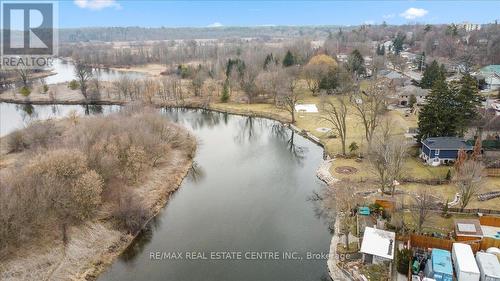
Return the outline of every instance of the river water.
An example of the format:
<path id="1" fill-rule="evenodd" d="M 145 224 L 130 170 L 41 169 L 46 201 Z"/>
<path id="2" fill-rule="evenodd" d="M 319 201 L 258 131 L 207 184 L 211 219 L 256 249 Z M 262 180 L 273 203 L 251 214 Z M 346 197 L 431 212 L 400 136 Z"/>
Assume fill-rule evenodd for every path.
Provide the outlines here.
<path id="1" fill-rule="evenodd" d="M 314 191 L 320 190 L 324 185 L 315 177 L 315 172 L 322 159 L 322 148 L 285 128 L 280 123 L 266 119 L 245 117 L 200 110 L 174 109 L 163 109 L 162 114 L 192 131 L 199 141 L 194 167 L 167 205 L 140 235 L 127 251 L 116 260 L 109 269 L 100 276 L 100 281 L 119 280 L 164 280 L 181 281 L 204 280 L 270 280 L 277 281 L 328 280 L 326 262 L 331 236 L 327 226 L 317 214 L 314 203 L 309 200 Z M 15 123 L 22 119 L 23 109 L 15 105 L 0 103 L 0 119 Z M 33 110 L 41 116 L 48 108 L 41 106 L 33 106 Z M 117 108 L 104 106 L 101 112 L 110 112 Z M 65 112 L 70 106 L 59 106 L 59 112 Z"/>
<path id="2" fill-rule="evenodd" d="M 57 74 L 55 74 L 44 78 L 46 83 L 49 84 L 63 83 L 68 82 L 76 78 L 74 72 L 74 65 L 70 62 L 60 59 L 55 59 L 52 66 L 51 70 Z M 145 75 L 141 73 L 137 72 L 126 71 L 120 71 L 109 69 L 94 69 L 94 75 L 99 75 L 99 78 L 103 81 L 113 81 L 119 79 L 122 75 L 126 75 L 132 79 L 136 79 L 145 77 Z"/>

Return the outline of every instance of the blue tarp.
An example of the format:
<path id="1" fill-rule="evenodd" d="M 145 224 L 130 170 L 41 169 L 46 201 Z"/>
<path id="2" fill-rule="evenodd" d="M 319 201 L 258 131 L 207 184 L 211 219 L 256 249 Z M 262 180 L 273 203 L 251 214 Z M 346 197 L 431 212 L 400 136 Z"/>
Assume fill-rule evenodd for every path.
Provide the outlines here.
<path id="1" fill-rule="evenodd" d="M 451 253 L 448 251 L 440 249 L 433 249 L 431 256 L 432 268 L 433 276 L 430 276 L 437 281 L 452 281 L 453 277 L 453 271 L 451 257 Z"/>
<path id="2" fill-rule="evenodd" d="M 370 210 L 369 207 L 359 207 L 359 214 L 362 215 L 368 215 L 370 214 Z"/>

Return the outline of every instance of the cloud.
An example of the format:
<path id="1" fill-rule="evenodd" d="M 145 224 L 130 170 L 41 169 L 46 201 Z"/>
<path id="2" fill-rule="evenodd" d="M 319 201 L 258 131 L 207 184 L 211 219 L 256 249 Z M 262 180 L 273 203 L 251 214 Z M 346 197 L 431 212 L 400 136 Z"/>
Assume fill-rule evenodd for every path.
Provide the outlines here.
<path id="1" fill-rule="evenodd" d="M 381 16 L 385 19 L 390 19 L 395 17 L 395 14 L 389 14 Z"/>
<path id="2" fill-rule="evenodd" d="M 74 0 L 75 5 L 76 5 L 80 8 L 85 9 L 96 10 L 100 10 L 106 8 L 112 7 L 116 9 L 121 9 L 121 5 L 114 0 Z"/>
<path id="3" fill-rule="evenodd" d="M 418 8 L 413 8 L 413 7 L 408 9 L 399 15 L 402 17 L 410 20 L 422 17 L 428 14 L 428 11 L 424 9 Z"/>
<path id="4" fill-rule="evenodd" d="M 368 20 L 363 22 L 365 23 L 363 24 L 368 25 L 374 25 L 375 23 L 375 21 L 373 20 Z"/>
<path id="5" fill-rule="evenodd" d="M 209 27 L 221 27 L 224 25 L 219 22 L 215 22 L 206 26 Z"/>

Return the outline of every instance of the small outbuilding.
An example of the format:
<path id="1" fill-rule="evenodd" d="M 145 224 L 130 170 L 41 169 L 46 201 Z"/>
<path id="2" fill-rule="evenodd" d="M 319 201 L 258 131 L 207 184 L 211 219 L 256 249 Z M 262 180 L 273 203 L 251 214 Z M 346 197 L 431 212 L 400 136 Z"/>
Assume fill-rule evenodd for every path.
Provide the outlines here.
<path id="1" fill-rule="evenodd" d="M 455 271 L 456 275 L 458 281 L 480 281 L 480 272 L 470 245 L 465 244 L 461 243 L 453 243 L 452 250 L 452 258 Z"/>
<path id="2" fill-rule="evenodd" d="M 500 281 L 500 264 L 496 256 L 492 254 L 481 252 L 476 253 L 476 259 L 480 272 L 480 281 Z"/>
<path id="3" fill-rule="evenodd" d="M 363 253 L 363 261 L 370 263 L 381 263 L 387 261 L 391 262 L 394 258 L 395 238 L 395 233 L 383 230 L 370 227 L 365 227 L 364 233 L 361 246 L 360 252 Z"/>
<path id="4" fill-rule="evenodd" d="M 427 263 L 425 269 L 425 276 L 433 279 L 437 281 L 453 281 L 453 270 L 451 258 L 451 253 L 445 250 L 434 248 L 431 253 L 431 259 Z"/>
<path id="5" fill-rule="evenodd" d="M 479 219 L 454 219 L 454 224 L 455 234 L 457 238 L 457 241 L 461 241 L 482 240 L 483 236 L 482 228 Z"/>

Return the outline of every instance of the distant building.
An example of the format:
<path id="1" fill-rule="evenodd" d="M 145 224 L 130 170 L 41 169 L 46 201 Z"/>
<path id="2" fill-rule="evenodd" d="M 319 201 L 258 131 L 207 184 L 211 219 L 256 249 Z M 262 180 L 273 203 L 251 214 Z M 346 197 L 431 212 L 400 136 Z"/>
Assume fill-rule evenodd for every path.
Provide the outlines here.
<path id="1" fill-rule="evenodd" d="M 395 238 L 395 233 L 383 230 L 370 227 L 365 227 L 360 252 L 363 253 L 363 260 L 368 263 L 373 263 L 378 264 L 387 261 L 391 262 L 394 258 Z"/>
<path id="2" fill-rule="evenodd" d="M 472 152 L 473 146 L 469 145 L 462 138 L 454 137 L 429 137 L 422 142 L 420 157 L 424 160 L 429 164 L 435 163 L 440 164 L 451 162 L 453 162 L 457 159 L 459 150 L 462 149 L 468 152 Z"/>
<path id="3" fill-rule="evenodd" d="M 419 105 L 427 103 L 426 102 L 426 98 L 429 93 L 429 89 L 423 89 L 414 85 L 410 85 L 403 87 L 401 87 L 398 93 L 399 104 L 404 106 L 408 105 L 410 97 L 411 95 L 415 96 L 417 104 Z"/>
<path id="4" fill-rule="evenodd" d="M 490 65 L 480 69 L 479 72 L 478 78 L 484 78 L 485 82 L 487 85 L 488 89 L 495 90 L 500 88 L 500 65 Z"/>
<path id="5" fill-rule="evenodd" d="M 465 23 L 458 24 L 458 26 L 464 29 L 468 32 L 473 31 L 477 31 L 481 29 L 481 24 L 476 24 L 468 22 L 463 22 Z"/>

